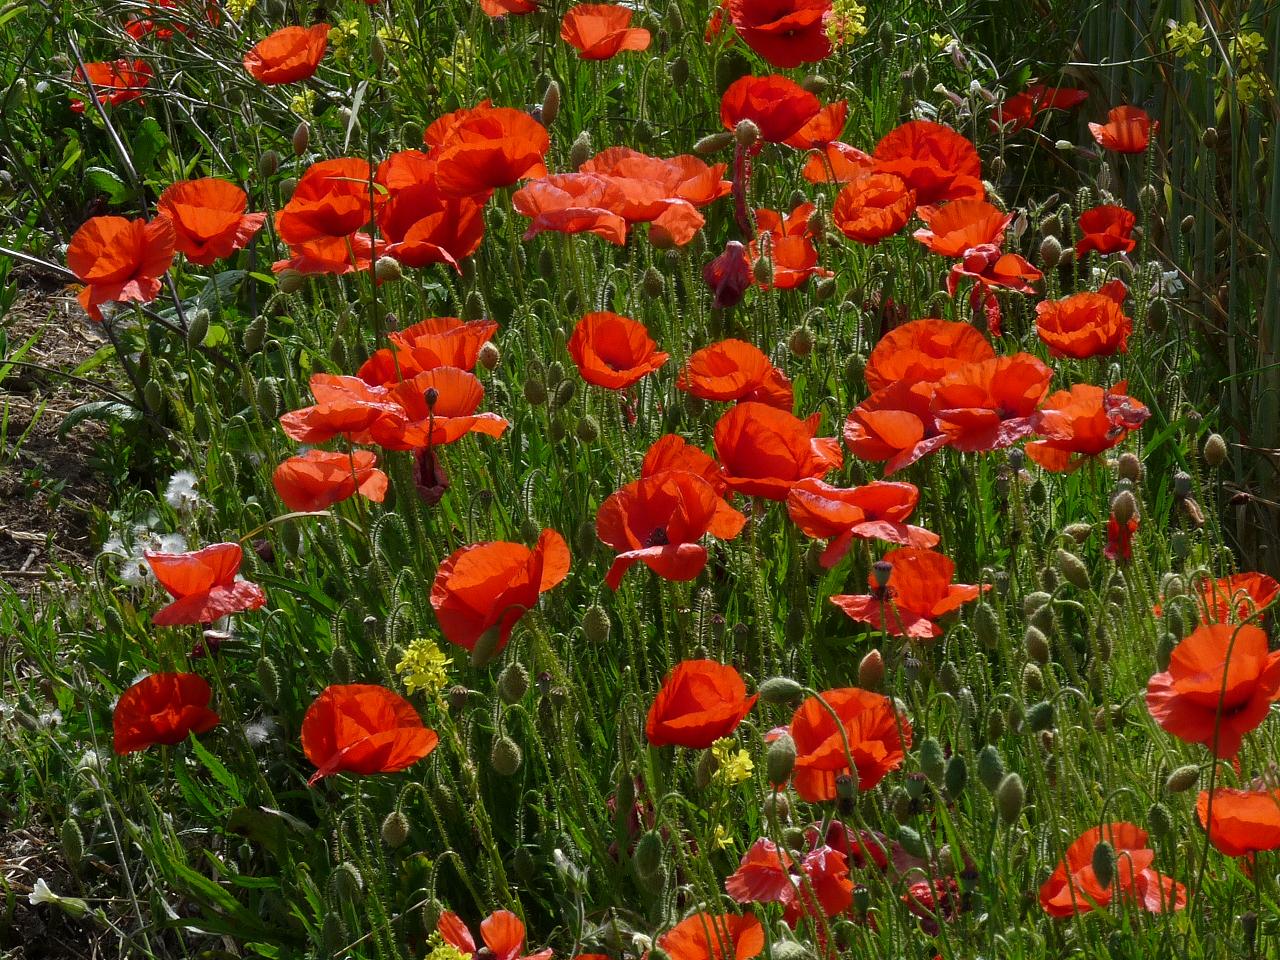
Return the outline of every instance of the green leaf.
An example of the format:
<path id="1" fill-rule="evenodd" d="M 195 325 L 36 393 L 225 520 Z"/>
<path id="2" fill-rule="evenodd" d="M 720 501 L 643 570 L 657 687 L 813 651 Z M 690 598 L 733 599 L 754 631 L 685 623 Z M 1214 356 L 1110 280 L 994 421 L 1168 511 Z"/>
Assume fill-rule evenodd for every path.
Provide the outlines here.
<path id="1" fill-rule="evenodd" d="M 120 204 L 126 199 L 130 190 L 115 172 L 103 167 L 96 166 L 85 169 L 85 179 L 91 188 L 106 194 L 111 204 Z"/>
<path id="2" fill-rule="evenodd" d="M 205 309 L 213 313 L 219 310 L 222 304 L 232 300 L 247 274 L 245 270 L 227 270 L 219 273 L 210 278 L 198 294 L 182 301 L 183 315 L 188 318 L 198 310 Z M 157 311 L 160 316 L 172 323 L 178 323 L 178 310 L 171 304 Z"/>
<path id="3" fill-rule="evenodd" d="M 137 421 L 142 416 L 137 408 L 117 401 L 91 401 L 74 408 L 66 414 L 58 428 L 58 436 L 64 438 L 71 429 L 87 420 L 109 421 L 114 420 L 129 422 Z"/>
<path id="4" fill-rule="evenodd" d="M 234 776 L 218 758 L 208 751 L 193 734 L 188 740 L 196 757 L 209 771 L 218 782 L 237 803 L 243 803 L 243 794 L 239 784 Z"/>
<path id="5" fill-rule="evenodd" d="M 156 159 L 169 147 L 169 141 L 155 117 L 146 117 L 141 123 L 134 127 L 131 136 L 134 164 L 140 175 L 144 175 L 152 170 Z"/>
<path id="6" fill-rule="evenodd" d="M 353 99 L 344 137 L 343 150 L 347 151 L 354 128 L 357 122 L 360 109 L 369 81 L 363 80 L 357 87 Z"/>

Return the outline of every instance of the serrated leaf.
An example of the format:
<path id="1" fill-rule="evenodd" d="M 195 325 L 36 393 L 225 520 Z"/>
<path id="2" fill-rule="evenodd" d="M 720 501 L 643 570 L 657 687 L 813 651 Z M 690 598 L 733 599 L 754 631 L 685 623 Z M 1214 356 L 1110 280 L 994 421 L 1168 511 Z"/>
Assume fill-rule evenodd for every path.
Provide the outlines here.
<path id="1" fill-rule="evenodd" d="M 101 421 L 116 420 L 131 422 L 140 419 L 141 414 L 135 407 L 116 401 L 92 401 L 81 405 L 68 412 L 58 427 L 58 436 L 64 438 L 73 427 L 87 420 L 97 420 Z"/>

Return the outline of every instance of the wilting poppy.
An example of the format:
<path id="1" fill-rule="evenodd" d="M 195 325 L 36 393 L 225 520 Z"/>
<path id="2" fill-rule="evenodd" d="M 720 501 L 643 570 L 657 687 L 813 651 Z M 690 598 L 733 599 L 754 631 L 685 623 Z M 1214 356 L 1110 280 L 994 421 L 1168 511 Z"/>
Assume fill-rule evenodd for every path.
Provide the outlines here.
<path id="1" fill-rule="evenodd" d="M 948 437 L 950 446 L 963 452 L 989 451 L 1010 446 L 1033 431 L 1032 415 L 1046 395 L 1053 375 L 1052 369 L 1031 354 L 1019 353 L 964 365 L 937 382 L 931 406 L 940 428 Z"/>
<path id="2" fill-rule="evenodd" d="M 797 131 L 783 141 L 786 145 L 798 150 L 807 150 L 819 148 L 838 139 L 847 121 L 848 105 L 846 101 L 837 101 L 824 106 Z"/>
<path id="3" fill-rule="evenodd" d="M 1069 110 L 1088 99 L 1088 93 L 1082 90 L 1062 87 L 1052 87 L 1040 83 L 1030 85 L 1026 90 L 1013 95 L 997 107 L 996 113 L 992 120 L 992 127 L 1008 124 L 1012 134 L 1032 125 L 1039 116 L 1051 110 Z"/>
<path id="4" fill-rule="evenodd" d="M 1089 123 L 1089 128 L 1096 142 L 1105 149 L 1120 153 L 1143 153 L 1147 148 L 1151 134 L 1158 129 L 1159 123 L 1152 122 L 1147 112 L 1135 106 L 1120 106 L 1109 110 L 1106 124 Z"/>
<path id="5" fill-rule="evenodd" d="M 377 456 L 369 451 L 358 450 L 351 453 L 329 452 L 313 449 L 300 456 L 289 458 L 279 465 L 273 473 L 273 484 L 282 501 L 292 511 L 317 511 L 348 498 L 357 493 L 374 502 L 383 502 L 388 486 L 388 478 L 384 472 L 376 468 Z"/>
<path id="6" fill-rule="evenodd" d="M 550 146 L 549 134 L 544 126 L 524 111 L 505 107 L 492 107 L 487 101 L 476 107 L 457 111 L 439 119 L 428 128 L 424 138 L 432 148 L 429 154 L 436 163 L 436 181 L 442 193 L 448 196 L 487 195 L 491 190 L 511 185 L 520 180 L 545 176 L 548 172 L 543 160 Z"/>
<path id="7" fill-rule="evenodd" d="M 560 35 L 564 41 L 579 51 L 580 58 L 586 60 L 606 60 L 623 51 L 641 51 L 647 49 L 652 39 L 647 29 L 630 27 L 633 11 L 625 7 L 611 4 L 579 4 L 569 8 L 562 21 Z"/>
<path id="8" fill-rule="evenodd" d="M 260 586 L 236 578 L 244 555 L 239 543 L 218 543 L 193 552 L 177 553 L 144 552 L 144 556 L 157 580 L 175 600 L 152 617 L 153 624 L 160 626 L 208 624 L 230 614 L 261 608 L 267 600 Z"/>
<path id="9" fill-rule="evenodd" d="M 385 419 L 393 422 L 379 432 L 389 433 L 402 426 L 407 419 L 405 412 L 386 388 L 370 385 L 360 378 L 327 374 L 312 374 L 310 388 L 316 401 L 314 405 L 286 413 L 279 419 L 286 436 L 298 442 L 312 444 L 323 443 L 340 434 L 353 443 L 375 443 L 370 427 Z"/>
<path id="10" fill-rule="evenodd" d="M 798 482 L 789 492 L 786 503 L 790 518 L 807 537 L 830 540 L 820 559 L 822 567 L 831 568 L 847 553 L 854 539 L 876 539 L 899 545 L 923 548 L 934 547 L 941 538 L 926 529 L 905 523 L 918 504 L 919 492 L 913 484 L 881 481 L 847 489 L 832 486 L 818 479 L 810 478 Z"/>
<path id="11" fill-rule="evenodd" d="M 362 228 L 373 218 L 373 205 L 380 205 L 386 195 L 375 190 L 371 195 L 372 169 L 362 158 L 337 158 L 313 163 L 300 178 L 290 199 L 275 217 L 275 225 L 281 239 L 291 246 L 324 239 L 346 238 Z"/>
<path id="12" fill-rule="evenodd" d="M 822 108 L 817 97 L 788 78 L 776 74 L 763 77 L 744 76 L 732 83 L 724 93 L 721 100 L 721 121 L 727 129 L 732 130 L 744 119 L 751 120 L 757 127 L 763 140 L 780 144 L 804 127 Z"/>
<path id="13" fill-rule="evenodd" d="M 756 209 L 756 224 L 761 234 L 748 246 L 748 256 L 754 265 L 765 249 L 766 240 L 771 269 L 771 279 L 761 283 L 763 288 L 790 289 L 798 287 L 812 276 L 832 276 L 831 271 L 818 267 L 818 253 L 813 243 L 809 222 L 816 208 L 811 202 L 798 205 L 784 218 L 774 211 L 766 209 Z"/>
<path id="14" fill-rule="evenodd" d="M 705 265 L 702 277 L 713 292 L 712 305 L 714 309 L 729 309 L 739 304 L 752 283 L 751 269 L 746 247 L 739 240 L 727 241 L 723 252 Z"/>
<path id="15" fill-rule="evenodd" d="M 1104 548 L 1104 557 L 1115 562 L 1127 562 L 1132 559 L 1132 545 L 1133 539 L 1139 527 L 1140 519 L 1137 515 L 1132 516 L 1125 522 L 1121 524 L 1114 512 L 1108 517 L 1107 532 L 1107 542 Z"/>
<path id="16" fill-rule="evenodd" d="M 481 940 L 484 944 L 484 955 L 499 960 L 549 960 L 554 951 L 547 949 L 521 957 L 526 932 L 524 925 L 517 915 L 507 910 L 497 910 L 480 923 Z M 443 941 L 467 956 L 473 958 L 482 953 L 465 924 L 458 915 L 449 910 L 441 914 L 436 928 Z"/>
<path id="17" fill-rule="evenodd" d="M 1208 832 L 1211 843 L 1221 852 L 1232 857 L 1248 856 L 1259 851 L 1280 849 L 1280 790 L 1262 788 L 1245 790 L 1220 787 L 1213 791 L 1211 804 L 1209 791 L 1200 792 L 1197 803 L 1197 819 Z"/>
<path id="18" fill-rule="evenodd" d="M 129 687 L 119 698 L 113 712 L 114 753 L 123 755 L 157 745 L 173 745 L 183 742 L 191 733 L 204 734 L 219 724 L 219 717 L 209 706 L 212 695 L 210 686 L 201 676 L 190 673 L 156 673 L 148 676 Z"/>
<path id="19" fill-rule="evenodd" d="M 1117 352 L 1126 352 L 1128 339 L 1133 329 L 1132 321 L 1112 298 L 1099 293 L 1083 292 L 1058 300 L 1044 300 L 1036 306 L 1036 330 L 1053 356 L 1083 359 L 1098 356 L 1109 356 Z"/>
<path id="20" fill-rule="evenodd" d="M 899 381 L 933 383 L 967 363 L 989 360 L 995 356 L 994 349 L 984 335 L 968 323 L 927 318 L 909 322 L 891 330 L 880 339 L 870 353 L 864 372 L 866 383 L 873 392 Z"/>
<path id="21" fill-rule="evenodd" d="M 802 420 L 783 410 L 757 402 L 747 401 L 738 404 L 719 418 L 714 429 L 714 441 L 717 457 L 724 468 L 726 484 L 739 493 L 781 501 L 796 482 L 807 477 L 821 477 L 841 465 L 842 456 L 837 438 L 814 436 L 821 419 L 819 413 Z"/>
<path id="22" fill-rule="evenodd" d="M 726 339 L 695 351 L 689 358 L 677 381 L 678 388 L 706 400 L 722 402 L 755 401 L 790 412 L 793 404 L 793 390 L 791 382 L 782 371 L 775 367 L 760 349 L 742 340 Z"/>
<path id="23" fill-rule="evenodd" d="M 455 367 L 439 366 L 425 371 L 408 380 L 388 387 L 388 396 L 403 412 L 403 418 L 388 417 L 375 419 L 370 425 L 370 432 L 375 442 L 389 449 L 406 450 L 453 443 L 470 433 L 499 438 L 509 425 L 507 420 L 491 412 L 476 412 L 484 397 L 484 387 L 473 373 Z"/>
<path id="24" fill-rule="evenodd" d="M 802 172 L 805 179 L 812 183 L 846 183 L 861 179 L 872 173 L 873 161 L 870 155 L 844 142 L 834 141 L 819 146 L 813 154 L 807 159 Z"/>
<path id="25" fill-rule="evenodd" d="M 1081 259 L 1091 250 L 1100 254 L 1127 253 L 1135 250 L 1136 242 L 1131 233 L 1136 223 L 1136 216 L 1125 208 L 1114 205 L 1101 205 L 1081 213 L 1078 223 L 1082 235 L 1075 245 L 1076 256 Z"/>
<path id="26" fill-rule="evenodd" d="M 660 368 L 669 358 L 669 354 L 659 351 L 642 323 L 608 311 L 586 314 L 576 326 L 567 344 L 568 350 L 583 379 L 592 384 L 615 390 L 632 386 L 644 376 Z"/>
<path id="27" fill-rule="evenodd" d="M 897 175 L 916 194 L 918 204 L 927 205 L 968 198 L 981 199 L 985 198 L 980 159 L 972 143 L 951 128 L 927 120 L 914 120 L 898 126 L 883 138 L 873 150 L 874 168 L 876 173 Z"/>
<path id="28" fill-rule="evenodd" d="M 424 320 L 388 335 L 392 347 L 379 349 L 358 370 L 357 377 L 372 385 L 390 386 L 403 380 L 411 380 L 418 374 L 437 367 L 450 366 L 473 372 L 481 347 L 492 339 L 499 325 L 489 320 L 463 321 L 453 317 L 435 317 Z"/>
<path id="29" fill-rule="evenodd" d="M 1146 699 L 1149 712 L 1161 727 L 1188 743 L 1204 743 L 1218 758 L 1233 758 L 1238 754 L 1244 735 L 1255 729 L 1267 716 L 1271 704 L 1280 698 L 1280 652 L 1270 652 L 1265 631 L 1253 625 L 1207 624 L 1198 627 L 1174 648 L 1166 671 L 1153 675 L 1148 682 Z"/>
<path id="30" fill-rule="evenodd" d="M 956 564 L 948 557 L 933 550 L 908 547 L 887 552 L 881 562 L 889 565 L 890 571 L 885 587 L 878 586 L 874 573 L 869 577 L 870 595 L 832 595 L 831 601 L 853 620 L 887 631 L 892 635 L 927 640 L 941 636 L 943 632 L 936 621 L 979 597 L 981 590 L 978 585 L 952 583 Z"/>
<path id="31" fill-rule="evenodd" d="M 539 10 L 537 0 L 479 0 L 479 6 L 484 13 L 491 18 L 496 18 L 508 15 L 525 15 Z"/>
<path id="32" fill-rule="evenodd" d="M 528 240 L 545 231 L 569 234 L 590 233 L 617 245 L 626 243 L 628 223 L 618 210 L 625 205 L 621 186 L 604 177 L 591 174 L 576 173 L 552 175 L 528 182 L 513 194 L 512 203 L 516 212 L 530 219 L 530 224 L 522 239 Z"/>
<path id="33" fill-rule="evenodd" d="M 78 67 L 75 74 L 76 81 L 90 85 L 102 104 L 113 107 L 134 100 L 141 100 L 144 90 L 148 85 L 152 76 L 152 69 L 144 60 L 121 60 L 86 63 L 82 72 Z M 72 112 L 79 114 L 84 113 L 88 100 L 72 93 L 70 105 Z"/>
<path id="34" fill-rule="evenodd" d="M 596 524 L 599 538 L 618 553 L 606 576 L 606 584 L 616 591 L 627 570 L 639 560 L 664 579 L 684 581 L 693 579 L 705 568 L 708 550 L 698 541 L 706 534 L 725 540 L 736 538 L 747 519 L 721 499 L 712 483 L 695 474 L 678 469 L 652 474 L 627 485 L 606 499 L 599 509 Z"/>
<path id="35" fill-rule="evenodd" d="M 719 495 L 723 496 L 728 489 L 721 466 L 700 448 L 689 444 L 684 438 L 674 434 L 667 434 L 654 443 L 646 453 L 641 468 L 641 477 L 647 477 L 668 470 L 688 471 L 709 482 Z"/>
<path id="36" fill-rule="evenodd" d="M 784 921 L 793 927 L 801 917 L 838 916 L 851 906 L 853 888 L 846 855 L 824 844 L 813 846 L 798 863 L 771 840 L 761 838 L 744 854 L 736 871 L 725 880 L 726 893 L 738 903 L 784 903 Z"/>
<path id="37" fill-rule="evenodd" d="M 1280 583 L 1268 575 L 1255 572 L 1245 572 L 1218 579 L 1204 579 L 1197 584 L 1197 596 L 1204 618 L 1210 622 L 1222 623 L 1243 621 L 1255 613 L 1268 607 L 1280 596 Z"/>
<path id="38" fill-rule="evenodd" d="M 950 258 L 962 258 L 967 250 L 986 244 L 999 246 L 1003 243 L 1005 230 L 1013 219 L 1013 214 L 1004 213 L 984 199 L 968 198 L 947 203 L 939 207 L 923 207 L 919 213 L 926 226 L 912 235 L 933 253 Z"/>
<path id="39" fill-rule="evenodd" d="M 1089 457 L 1095 456 L 1120 444 L 1130 432 L 1141 427 L 1151 413 L 1145 405 L 1125 394 L 1126 384 L 1120 383 L 1108 389 L 1085 384 L 1074 385 L 1069 391 L 1059 391 L 1046 398 L 1042 407 L 1032 415 L 1032 428 L 1037 435 L 1047 438 L 1027 444 L 1026 453 L 1032 460 L 1051 471 L 1063 472 L 1075 469 Z"/>
<path id="40" fill-rule="evenodd" d="M 893 382 L 875 392 L 851 411 L 844 425 L 844 439 L 851 452 L 860 459 L 885 462 L 885 476 L 889 475 L 946 445 L 950 439 L 939 428 L 931 409 L 933 384 L 903 379 Z"/>
<path id="41" fill-rule="evenodd" d="M 430 601 L 445 638 L 451 643 L 470 651 L 475 648 L 487 632 L 495 631 L 492 648 L 494 653 L 505 646 L 516 623 L 525 612 L 536 604 L 540 595 L 558 585 L 569 572 L 570 556 L 566 543 L 555 530 L 544 530 L 533 550 L 517 543 L 494 541 L 470 545 L 455 551 L 441 563 L 432 586 Z"/>
<path id="42" fill-rule="evenodd" d="M 824 19 L 831 11 L 831 0 L 728 0 L 727 9 L 736 31 L 746 44 L 774 67 L 789 68 L 823 60 L 832 53 L 832 45 L 827 33 Z"/>
<path id="43" fill-rule="evenodd" d="M 673 960 L 751 960 L 763 951 L 765 942 L 763 926 L 756 917 L 749 915 L 715 914 L 700 912 L 692 914 L 658 938 L 657 945 Z"/>
<path id="44" fill-rule="evenodd" d="M 246 193 L 238 186 L 222 179 L 210 177 L 194 180 L 177 182 L 166 188 L 157 201 L 157 211 L 170 219 L 174 225 L 176 249 L 194 263 L 207 266 L 245 246 L 261 228 L 266 218 L 266 213 L 246 213 L 248 199 Z"/>
<path id="45" fill-rule="evenodd" d="M 1131 823 L 1117 822 L 1089 829 L 1072 843 L 1050 877 L 1040 888 L 1039 897 L 1042 907 L 1049 915 L 1061 918 L 1107 908 L 1116 898 L 1154 913 L 1183 909 L 1186 904 L 1186 888 L 1153 869 L 1154 853 L 1147 845 L 1147 833 Z M 1093 867 L 1094 850 L 1105 839 L 1116 853 L 1114 875 L 1106 885 L 1097 876 Z"/>
<path id="46" fill-rule="evenodd" d="M 896 714 L 892 701 L 884 696 L 853 687 L 829 690 L 808 698 L 795 710 L 788 730 L 796 745 L 796 759 L 792 781 L 797 794 L 807 802 L 830 801 L 837 797 L 836 779 L 841 775 L 856 775 L 860 792 L 872 790 L 892 770 L 902 765 L 905 750 L 911 746 L 912 728 L 905 715 Z"/>
<path id="47" fill-rule="evenodd" d="M 73 235 L 66 254 L 67 267 L 84 286 L 78 294 L 79 301 L 91 318 L 101 322 L 100 304 L 112 302 L 152 302 L 161 291 L 161 279 L 171 264 L 175 253 L 176 235 L 172 221 L 162 215 L 149 222 L 112 216 L 90 218 Z"/>
<path id="48" fill-rule="evenodd" d="M 757 701 L 758 695 L 747 696 L 742 678 L 734 668 L 711 660 L 683 660 L 668 673 L 648 712 L 646 723 L 646 736 L 653 746 L 677 745 L 693 749 L 706 749 L 718 740 L 731 734 Z"/>
<path id="49" fill-rule="evenodd" d="M 871 174 L 851 181 L 842 188 L 833 205 L 831 215 L 833 224 L 846 236 L 861 243 L 874 244 L 896 233 L 904 227 L 916 208 L 916 195 L 902 179 L 892 174 Z"/>
<path id="50" fill-rule="evenodd" d="M 401 771 L 428 756 L 439 742 L 437 734 L 425 726 L 416 709 L 400 695 L 382 686 L 371 684 L 328 685 L 309 707 L 302 721 L 301 738 L 304 755 L 318 768 L 308 781 L 309 787 L 324 777 L 340 773 L 350 773 L 363 776 Z"/>
<path id="51" fill-rule="evenodd" d="M 285 84 L 307 79 L 315 73 L 326 51 L 330 24 L 320 23 L 310 27 L 288 26 L 277 30 L 258 43 L 244 55 L 243 66 L 255 79 L 266 85 Z"/>

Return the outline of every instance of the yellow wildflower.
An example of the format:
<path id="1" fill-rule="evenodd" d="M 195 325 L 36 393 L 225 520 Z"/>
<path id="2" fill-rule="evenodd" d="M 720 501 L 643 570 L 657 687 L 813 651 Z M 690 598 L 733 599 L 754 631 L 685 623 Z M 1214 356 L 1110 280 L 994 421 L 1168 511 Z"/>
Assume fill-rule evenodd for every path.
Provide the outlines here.
<path id="1" fill-rule="evenodd" d="M 291 98 L 289 109 L 291 113 L 303 118 L 310 118 L 313 112 L 316 98 L 316 92 L 309 88 L 303 88 Z"/>
<path id="2" fill-rule="evenodd" d="M 447 669 L 450 659 L 435 643 L 425 638 L 418 638 L 410 643 L 396 669 L 398 673 L 404 676 L 406 689 L 410 694 L 420 689 L 429 695 L 435 695 L 445 688 L 449 681 Z"/>
<path id="3" fill-rule="evenodd" d="M 717 849 L 726 849 L 732 846 L 734 842 L 733 837 L 722 824 L 717 824 L 714 830 L 712 841 L 714 845 Z"/>
<path id="4" fill-rule="evenodd" d="M 828 38 L 835 47 L 855 43 L 869 32 L 865 22 L 866 7 L 855 0 L 834 0 L 826 22 L 826 30 Z"/>
<path id="5" fill-rule="evenodd" d="M 718 765 L 714 777 L 716 782 L 723 786 L 731 786 L 749 779 L 754 769 L 753 761 L 746 750 L 738 749 L 736 744 L 731 738 L 723 738 L 712 744 L 712 754 Z"/>

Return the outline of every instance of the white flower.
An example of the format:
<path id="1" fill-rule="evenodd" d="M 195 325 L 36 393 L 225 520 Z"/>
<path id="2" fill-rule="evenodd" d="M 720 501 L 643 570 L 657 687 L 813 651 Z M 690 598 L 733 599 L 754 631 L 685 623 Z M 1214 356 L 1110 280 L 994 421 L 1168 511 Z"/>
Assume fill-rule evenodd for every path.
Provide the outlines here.
<path id="1" fill-rule="evenodd" d="M 28 901 L 30 905 L 35 906 L 42 904 L 57 904 L 61 898 L 50 889 L 47 883 L 42 877 L 36 880 L 32 890 L 28 897 Z"/>
<path id="2" fill-rule="evenodd" d="M 175 511 L 185 514 L 190 514 L 200 505 L 201 500 L 196 490 L 197 484 L 197 477 L 189 471 L 179 471 L 171 477 L 165 492 L 165 500 Z"/>

